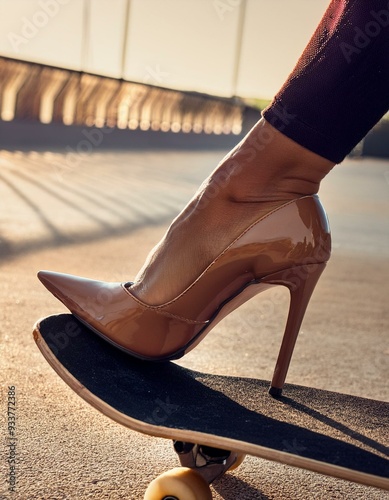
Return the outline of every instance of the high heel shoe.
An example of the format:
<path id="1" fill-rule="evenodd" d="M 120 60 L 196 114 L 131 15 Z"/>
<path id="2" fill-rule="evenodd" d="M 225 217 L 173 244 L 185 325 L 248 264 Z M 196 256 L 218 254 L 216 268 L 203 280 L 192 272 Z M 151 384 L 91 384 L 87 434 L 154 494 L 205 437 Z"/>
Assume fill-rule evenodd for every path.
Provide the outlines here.
<path id="1" fill-rule="evenodd" d="M 314 288 L 330 256 L 331 240 L 327 217 L 317 195 L 311 195 L 287 202 L 252 224 L 221 253 L 212 262 L 189 287 L 172 300 L 158 306 L 145 304 L 131 293 L 131 283 L 108 283 L 47 271 L 39 271 L 38 276 L 42 283 L 78 318 L 96 333 L 119 348 L 139 358 L 147 360 L 167 360 L 179 358 L 195 347 L 220 320 L 254 295 L 274 285 L 285 285 L 290 291 L 291 298 L 287 322 L 280 352 L 272 382 L 271 394 L 279 395 L 282 389 L 295 343 L 304 314 Z"/>

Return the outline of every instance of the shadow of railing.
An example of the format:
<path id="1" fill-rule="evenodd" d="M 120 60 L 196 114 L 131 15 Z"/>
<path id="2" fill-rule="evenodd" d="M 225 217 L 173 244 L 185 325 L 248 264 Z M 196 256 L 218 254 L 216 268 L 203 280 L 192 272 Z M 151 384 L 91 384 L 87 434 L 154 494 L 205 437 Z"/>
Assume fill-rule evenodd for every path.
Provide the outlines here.
<path id="1" fill-rule="evenodd" d="M 167 153 L 167 156 L 151 152 L 95 152 L 82 156 L 72 163 L 67 161 L 65 152 L 44 152 L 0 151 L 0 184 L 1 202 L 4 207 L 0 221 L 0 260 L 2 264 L 20 256 L 45 249 L 104 240 L 108 237 L 128 235 L 140 228 L 167 224 L 177 214 L 194 192 L 204 172 L 211 169 L 206 165 L 213 164 L 214 153 L 203 167 L 200 160 L 195 171 L 190 171 L 191 167 L 196 161 L 183 152 Z M 180 165 L 188 163 L 188 173 Z M 200 152 L 201 159 L 205 154 Z"/>

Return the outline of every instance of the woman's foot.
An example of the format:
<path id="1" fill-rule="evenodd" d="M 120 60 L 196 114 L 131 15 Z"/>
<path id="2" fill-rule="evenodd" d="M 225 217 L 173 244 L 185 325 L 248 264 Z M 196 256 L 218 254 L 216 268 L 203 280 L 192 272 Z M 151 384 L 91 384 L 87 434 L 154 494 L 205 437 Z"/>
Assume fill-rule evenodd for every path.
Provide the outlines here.
<path id="1" fill-rule="evenodd" d="M 331 240 L 326 215 L 316 194 L 286 202 L 263 217 L 259 218 L 230 243 L 210 264 L 205 271 L 180 294 L 165 304 L 151 305 L 140 300 L 132 292 L 132 283 L 110 283 L 47 271 L 40 271 L 38 275 L 43 284 L 78 318 L 107 341 L 135 356 L 151 360 L 178 359 L 195 347 L 219 321 L 250 298 L 274 285 L 282 285 L 289 288 L 291 296 L 290 309 L 284 336 L 286 353 L 281 356 L 281 366 L 276 373 L 285 374 L 296 337 L 312 292 L 330 256 Z M 276 377 L 276 387 L 282 386 L 283 381 Z"/>
<path id="2" fill-rule="evenodd" d="M 279 132 L 262 118 L 249 133 L 220 163 L 216 169 L 203 183 L 186 207 L 173 222 L 162 239 L 151 252 L 131 287 L 131 292 L 138 298 L 149 305 L 161 305 L 173 299 L 188 287 L 225 248 L 251 224 L 274 209 L 288 201 L 318 192 L 320 182 L 333 167 L 333 163 L 302 147 Z"/>
<path id="3" fill-rule="evenodd" d="M 212 175 L 208 178 L 188 205 L 172 224 L 163 239 L 151 253 L 135 283 L 109 283 L 46 271 L 39 272 L 40 280 L 73 314 L 99 335 L 119 348 L 142 359 L 157 360 L 177 359 L 193 349 L 219 321 L 250 298 L 271 286 L 280 285 L 288 287 L 291 297 L 290 308 L 281 349 L 272 385 L 275 392 L 281 390 L 301 323 L 311 295 L 330 255 L 331 241 L 326 215 L 317 196 L 312 196 L 318 189 L 321 180 L 332 167 L 332 163 L 302 148 L 276 131 L 262 120 L 234 150 L 224 159 Z"/>

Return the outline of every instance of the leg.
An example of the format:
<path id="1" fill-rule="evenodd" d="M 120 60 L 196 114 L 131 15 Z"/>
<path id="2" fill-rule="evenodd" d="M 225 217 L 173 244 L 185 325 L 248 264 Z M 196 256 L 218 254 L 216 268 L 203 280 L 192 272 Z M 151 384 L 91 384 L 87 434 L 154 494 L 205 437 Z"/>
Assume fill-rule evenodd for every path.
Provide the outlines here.
<path id="1" fill-rule="evenodd" d="M 330 253 L 330 240 L 325 217 L 317 197 L 307 196 L 317 193 L 322 179 L 357 143 L 389 107 L 387 90 L 389 82 L 389 5 L 386 0 L 333 0 L 322 21 L 295 69 L 260 121 L 241 142 L 225 157 L 182 212 L 174 221 L 161 241 L 151 253 L 133 284 L 111 284 L 48 272 L 40 273 L 40 280 L 76 315 L 106 339 L 134 355 L 148 359 L 173 359 L 181 356 L 196 345 L 214 325 L 215 321 L 266 287 L 275 284 L 287 285 L 293 297 L 276 379 L 273 385 L 275 390 L 281 389 L 300 324 L 311 293 Z M 361 30 L 371 35 L 362 48 L 359 42 Z M 362 98 L 368 98 L 369 106 L 361 112 Z M 101 307 L 101 296 L 108 298 Z"/>
<path id="2" fill-rule="evenodd" d="M 232 152 L 227 155 L 184 210 L 175 220 L 162 240 L 151 253 L 135 281 L 132 292 L 146 302 L 152 304 L 160 304 L 173 298 L 190 284 L 228 243 L 261 214 L 265 214 L 286 200 L 317 192 L 321 181 L 334 165 L 342 160 L 389 108 L 389 2 L 385 0 L 366 2 L 359 0 L 333 0 L 295 68 L 269 108 L 265 110 L 264 117 Z"/>
<path id="3" fill-rule="evenodd" d="M 339 163 L 379 120 L 389 108 L 389 2 L 385 0 L 332 0 L 321 22 L 293 71 L 269 107 L 264 113 L 265 118 L 284 134 L 301 145 L 332 161 Z"/>
<path id="4" fill-rule="evenodd" d="M 307 195 L 317 193 L 321 180 L 335 164 L 302 147 L 279 132 L 268 123 L 262 119 L 243 140 L 240 144 L 227 155 L 210 177 L 206 179 L 194 197 L 180 215 L 175 219 L 163 238 L 150 254 L 131 289 L 136 296 L 148 304 L 162 304 L 175 297 L 189 286 L 218 254 L 236 237 L 254 221 L 287 201 Z"/>

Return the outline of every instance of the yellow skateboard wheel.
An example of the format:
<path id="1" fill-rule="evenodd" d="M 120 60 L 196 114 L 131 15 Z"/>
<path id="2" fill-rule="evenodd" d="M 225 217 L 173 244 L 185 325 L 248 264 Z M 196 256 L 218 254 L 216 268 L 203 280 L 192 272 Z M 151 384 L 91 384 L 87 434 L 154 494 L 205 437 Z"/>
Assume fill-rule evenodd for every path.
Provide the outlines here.
<path id="1" fill-rule="evenodd" d="M 232 471 L 236 469 L 241 465 L 244 460 L 246 456 L 246 454 L 240 453 L 242 454 L 237 454 L 237 458 L 235 462 L 229 467 L 228 471 Z"/>
<path id="2" fill-rule="evenodd" d="M 151 482 L 146 491 L 144 496 L 144 500 L 212 500 L 212 496 L 210 488 L 208 484 L 202 476 L 197 472 L 189 468 L 178 467 L 162 474 Z"/>

